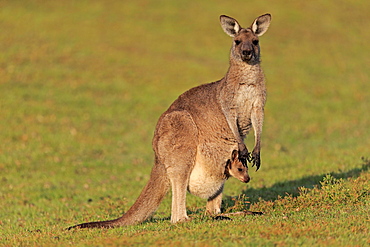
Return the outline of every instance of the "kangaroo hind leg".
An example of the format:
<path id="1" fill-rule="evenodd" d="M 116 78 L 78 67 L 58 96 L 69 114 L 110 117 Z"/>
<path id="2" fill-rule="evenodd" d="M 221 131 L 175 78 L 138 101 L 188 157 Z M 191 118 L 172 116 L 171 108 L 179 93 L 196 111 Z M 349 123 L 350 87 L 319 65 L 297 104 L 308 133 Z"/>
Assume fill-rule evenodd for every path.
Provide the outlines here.
<path id="1" fill-rule="evenodd" d="M 186 221 L 188 218 L 186 211 L 186 195 L 191 172 L 194 166 L 197 147 L 197 137 L 198 133 L 197 128 L 190 114 L 185 111 L 173 111 L 175 112 L 168 113 L 162 118 L 157 128 L 156 137 L 157 149 L 156 149 L 159 160 L 164 164 L 169 179 L 172 187 L 172 203 L 171 222 L 174 223 L 181 221 Z"/>

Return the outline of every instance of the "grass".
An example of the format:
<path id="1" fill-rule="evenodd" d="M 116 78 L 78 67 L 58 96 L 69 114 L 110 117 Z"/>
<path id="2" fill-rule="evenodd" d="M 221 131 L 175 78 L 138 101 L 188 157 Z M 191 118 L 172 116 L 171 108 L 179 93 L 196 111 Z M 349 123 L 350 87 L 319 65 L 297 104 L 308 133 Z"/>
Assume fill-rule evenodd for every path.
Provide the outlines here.
<path id="1" fill-rule="evenodd" d="M 369 159 L 370 153 L 369 48 L 370 33 L 363 29 L 370 25 L 369 4 L 365 1 L 249 1 L 243 4 L 236 0 L 191 2 L 179 1 L 0 1 L 0 246 L 136 245 L 197 246 L 365 246 L 369 244 Z M 97 229 L 65 232 L 64 228 L 80 222 L 116 218 L 130 207 L 148 180 L 153 161 L 151 141 L 156 122 L 160 115 L 179 94 L 194 86 L 219 79 L 226 73 L 230 40 L 219 27 L 218 16 L 223 13 L 237 18 L 243 26 L 250 24 L 256 16 L 268 12 L 273 16 L 271 27 L 261 39 L 263 66 L 267 78 L 268 98 L 263 138 L 261 170 L 249 172 L 253 180 L 246 185 L 230 178 L 225 187 L 224 210 L 230 212 L 246 208 L 265 212 L 263 216 L 233 217 L 233 221 L 216 221 L 204 215 L 205 201 L 189 195 L 187 205 L 192 222 L 174 225 L 169 223 L 171 197 L 167 196 L 152 220 L 139 225 L 109 230 Z M 253 138 L 247 138 L 248 147 L 253 147 Z"/>

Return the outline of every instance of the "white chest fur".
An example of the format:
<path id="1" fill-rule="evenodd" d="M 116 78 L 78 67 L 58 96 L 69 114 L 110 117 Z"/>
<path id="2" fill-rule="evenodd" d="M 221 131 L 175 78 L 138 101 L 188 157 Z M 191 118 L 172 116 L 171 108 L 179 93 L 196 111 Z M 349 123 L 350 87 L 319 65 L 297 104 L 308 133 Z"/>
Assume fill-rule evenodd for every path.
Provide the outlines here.
<path id="1" fill-rule="evenodd" d="M 211 169 L 205 164 L 200 160 L 198 159 L 193 169 L 189 180 L 188 191 L 192 194 L 197 196 L 201 198 L 207 199 L 213 197 L 221 192 L 225 181 L 223 174 L 216 174 L 220 172 L 215 173 L 215 169 Z"/>

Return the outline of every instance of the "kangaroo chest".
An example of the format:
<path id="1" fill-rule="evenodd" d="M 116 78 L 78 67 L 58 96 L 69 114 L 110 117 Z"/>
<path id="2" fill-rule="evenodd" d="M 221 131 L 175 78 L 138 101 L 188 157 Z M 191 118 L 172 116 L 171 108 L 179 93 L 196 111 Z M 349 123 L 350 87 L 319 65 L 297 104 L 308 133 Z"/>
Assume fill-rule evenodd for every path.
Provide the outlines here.
<path id="1" fill-rule="evenodd" d="M 254 108 L 264 107 L 265 101 L 265 97 L 266 93 L 265 88 L 263 84 L 241 84 L 235 95 L 236 115 L 238 127 L 239 131 L 241 132 L 243 136 L 247 135 L 252 127 L 251 116 Z"/>

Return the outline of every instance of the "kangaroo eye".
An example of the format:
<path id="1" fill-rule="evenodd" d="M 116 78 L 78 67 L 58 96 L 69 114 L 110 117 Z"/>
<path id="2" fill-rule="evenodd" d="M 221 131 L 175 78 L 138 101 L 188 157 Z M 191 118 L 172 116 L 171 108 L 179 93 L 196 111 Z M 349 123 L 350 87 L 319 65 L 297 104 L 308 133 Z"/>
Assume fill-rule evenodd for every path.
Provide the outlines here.
<path id="1" fill-rule="evenodd" d="M 238 170 L 240 173 L 243 169 L 242 168 L 238 168 Z"/>
<path id="2" fill-rule="evenodd" d="M 240 40 L 236 40 L 234 41 L 236 45 L 238 45 L 242 42 Z"/>
<path id="3" fill-rule="evenodd" d="M 251 42 L 255 45 L 258 45 L 259 44 L 259 40 L 254 40 Z"/>

